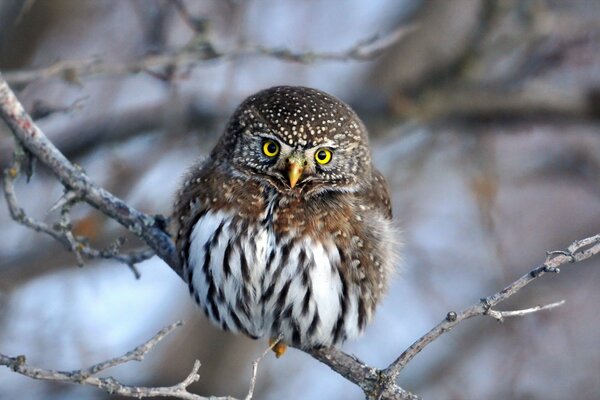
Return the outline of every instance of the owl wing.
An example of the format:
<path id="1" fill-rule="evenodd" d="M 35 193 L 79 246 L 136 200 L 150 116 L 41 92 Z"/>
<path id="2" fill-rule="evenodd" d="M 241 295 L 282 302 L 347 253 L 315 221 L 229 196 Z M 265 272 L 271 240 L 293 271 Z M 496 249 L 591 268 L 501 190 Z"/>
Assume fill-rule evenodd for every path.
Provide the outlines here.
<path id="1" fill-rule="evenodd" d="M 388 219 L 392 219 L 392 209 L 388 185 L 383 175 L 373 167 L 371 182 L 371 190 L 367 194 L 368 202 L 374 206 L 374 208 L 383 213 Z"/>

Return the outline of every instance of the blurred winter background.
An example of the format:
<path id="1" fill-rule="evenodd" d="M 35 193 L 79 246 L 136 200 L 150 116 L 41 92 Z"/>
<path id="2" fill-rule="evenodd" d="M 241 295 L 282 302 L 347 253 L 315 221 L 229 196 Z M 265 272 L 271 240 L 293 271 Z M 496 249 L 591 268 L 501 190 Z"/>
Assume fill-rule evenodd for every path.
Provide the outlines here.
<path id="1" fill-rule="evenodd" d="M 372 365 L 384 367 L 451 310 L 458 310 L 503 287 L 544 259 L 546 250 L 561 249 L 573 241 L 599 232 L 600 224 L 600 1 L 482 0 L 266 1 L 170 0 L 0 0 L 0 68 L 41 127 L 67 156 L 85 169 L 93 179 L 144 212 L 169 214 L 175 188 L 187 166 L 210 150 L 237 102 L 257 90 L 279 84 L 306 85 L 325 90 L 352 104 L 371 132 L 375 163 L 391 183 L 396 220 L 404 234 L 403 269 L 364 337 L 343 347 Z M 253 361 L 267 345 L 213 329 L 188 297 L 186 286 L 156 257 L 140 265 L 141 277 L 138 281 L 127 267 L 111 262 L 91 262 L 77 269 L 74 256 L 48 237 L 23 228 L 10 219 L 2 199 L 0 213 L 0 352 L 11 355 L 26 354 L 29 364 L 52 369 L 77 369 L 116 356 L 143 342 L 162 327 L 182 318 L 186 323 L 141 363 L 132 363 L 109 372 L 127 384 L 168 386 L 186 377 L 195 359 L 202 360 L 201 379 L 192 389 L 196 394 L 245 396 Z M 499 324 L 488 317 L 467 321 L 422 352 L 401 375 L 400 385 L 429 399 L 600 399 L 600 262 L 596 259 L 536 282 L 501 308 L 523 308 L 564 299 L 564 307 Z M 268 356 L 260 366 L 256 399 L 361 399 L 362 391 L 302 352 L 291 350 L 280 360 Z M 301 52 L 340 52 L 371 36 L 414 24 L 418 28 L 373 61 L 293 62 L 273 56 L 214 56 L 218 53 L 238 54 L 255 45 Z M 173 54 L 188 45 L 201 57 L 193 66 L 82 73 L 69 70 L 59 76 L 19 75 L 22 71 L 49 66 L 61 60 L 98 60 L 109 66 L 126 66 L 152 54 Z M 0 399 L 115 399 L 99 390 L 35 381 L 0 368 Z M 58 217 L 47 210 L 61 196 L 61 186 L 41 167 L 29 184 L 21 180 L 17 187 L 21 204 L 33 216 L 50 222 Z M 83 205 L 74 211 L 75 229 L 101 248 L 125 233 L 122 227 Z M 10 161 L 12 139 L 5 126 L 0 126 L 0 164 Z"/>

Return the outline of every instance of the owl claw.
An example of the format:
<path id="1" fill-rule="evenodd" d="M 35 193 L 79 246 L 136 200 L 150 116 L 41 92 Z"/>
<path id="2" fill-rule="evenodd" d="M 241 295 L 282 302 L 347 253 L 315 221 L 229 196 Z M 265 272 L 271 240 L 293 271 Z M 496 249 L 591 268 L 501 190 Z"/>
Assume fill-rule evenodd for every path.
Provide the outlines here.
<path id="1" fill-rule="evenodd" d="M 280 340 L 282 339 L 276 338 L 270 338 L 269 341 L 269 345 L 274 353 L 275 353 L 276 357 L 279 358 L 284 354 L 287 348 L 287 345 Z"/>

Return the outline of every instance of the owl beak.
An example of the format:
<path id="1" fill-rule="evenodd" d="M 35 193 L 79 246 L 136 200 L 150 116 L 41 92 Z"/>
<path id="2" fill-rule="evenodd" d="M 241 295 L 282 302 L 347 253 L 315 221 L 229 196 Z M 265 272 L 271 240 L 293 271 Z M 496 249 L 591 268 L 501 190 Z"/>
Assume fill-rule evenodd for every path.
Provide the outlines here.
<path id="1" fill-rule="evenodd" d="M 291 188 L 294 188 L 296 184 L 302 175 L 304 169 L 302 163 L 297 161 L 293 161 L 289 160 L 288 165 L 288 175 L 289 181 Z"/>

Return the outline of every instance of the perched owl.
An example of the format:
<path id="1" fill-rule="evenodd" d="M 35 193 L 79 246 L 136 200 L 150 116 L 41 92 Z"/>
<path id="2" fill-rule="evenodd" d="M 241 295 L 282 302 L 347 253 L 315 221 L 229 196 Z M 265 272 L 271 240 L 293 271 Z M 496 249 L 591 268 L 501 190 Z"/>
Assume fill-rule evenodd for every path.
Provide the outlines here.
<path id="1" fill-rule="evenodd" d="M 350 107 L 335 97 L 311 88 L 282 86 L 264 90 L 249 97 L 239 106 L 229 121 L 224 134 L 207 159 L 192 167 L 177 195 L 174 210 L 176 244 L 184 266 L 184 275 L 192 295 L 209 319 L 223 329 L 243 333 L 254 339 L 266 336 L 281 339 L 274 349 L 279 356 L 287 345 L 303 348 L 337 345 L 361 333 L 371 318 L 387 287 L 394 267 L 394 233 L 389 195 L 385 179 L 372 165 L 366 128 Z"/>

